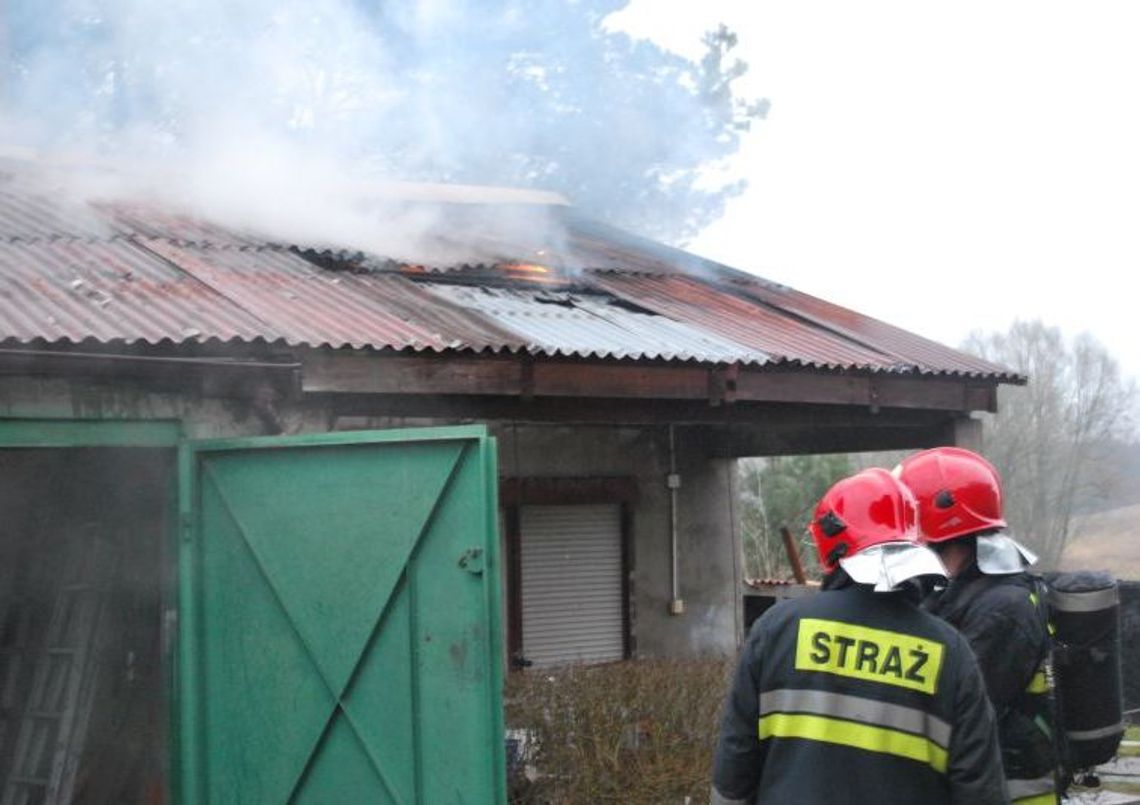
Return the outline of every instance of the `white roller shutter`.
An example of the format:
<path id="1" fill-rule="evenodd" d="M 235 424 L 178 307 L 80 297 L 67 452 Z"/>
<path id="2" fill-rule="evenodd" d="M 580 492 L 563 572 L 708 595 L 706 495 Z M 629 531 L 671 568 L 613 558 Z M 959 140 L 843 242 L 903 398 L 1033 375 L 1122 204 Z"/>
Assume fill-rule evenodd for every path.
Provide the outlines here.
<path id="1" fill-rule="evenodd" d="M 538 666 L 572 662 L 597 662 L 623 659 L 624 653 L 623 635 L 621 522 L 620 505 L 600 505 L 523 506 L 520 510 L 520 541 L 523 656 Z"/>

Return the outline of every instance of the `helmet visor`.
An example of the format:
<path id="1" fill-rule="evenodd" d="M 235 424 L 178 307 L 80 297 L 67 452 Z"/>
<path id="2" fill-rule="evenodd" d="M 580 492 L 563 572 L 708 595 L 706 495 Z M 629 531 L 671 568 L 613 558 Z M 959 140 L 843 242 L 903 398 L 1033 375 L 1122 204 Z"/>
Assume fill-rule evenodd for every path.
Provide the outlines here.
<path id="1" fill-rule="evenodd" d="M 842 557 L 838 562 L 855 582 L 874 586 L 875 592 L 888 592 L 909 579 L 924 576 L 934 576 L 947 577 L 947 571 L 938 556 L 927 547 L 911 542 L 891 542 L 871 546 L 849 557 Z"/>

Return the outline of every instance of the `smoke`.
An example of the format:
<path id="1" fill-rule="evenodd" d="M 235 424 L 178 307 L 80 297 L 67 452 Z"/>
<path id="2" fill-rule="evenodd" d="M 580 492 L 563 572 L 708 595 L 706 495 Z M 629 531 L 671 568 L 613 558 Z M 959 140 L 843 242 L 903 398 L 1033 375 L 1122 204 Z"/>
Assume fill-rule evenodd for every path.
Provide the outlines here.
<path id="1" fill-rule="evenodd" d="M 494 221 L 467 212 L 457 218 L 435 203 L 404 203 L 398 180 L 541 184 L 542 166 L 527 162 L 540 139 L 551 135 L 534 113 L 532 92 L 542 91 L 547 69 L 521 43 L 535 41 L 535 4 L 403 0 L 374 4 L 342 0 L 61 0 L 11 0 L 7 5 L 7 62 L 0 135 L 8 145 L 29 146 L 71 164 L 100 162 L 113 168 L 73 183 L 72 193 L 149 200 L 278 241 L 359 249 L 398 259 L 461 261 L 503 256 L 493 248 L 474 248 L 474 231 L 489 235 L 481 240 L 508 243 L 529 231 L 528 240 L 547 244 L 560 238 L 556 231 L 534 235 L 535 227 L 556 228 L 557 210 L 528 198 L 498 208 Z M 450 228 L 450 246 L 432 234 Z"/>

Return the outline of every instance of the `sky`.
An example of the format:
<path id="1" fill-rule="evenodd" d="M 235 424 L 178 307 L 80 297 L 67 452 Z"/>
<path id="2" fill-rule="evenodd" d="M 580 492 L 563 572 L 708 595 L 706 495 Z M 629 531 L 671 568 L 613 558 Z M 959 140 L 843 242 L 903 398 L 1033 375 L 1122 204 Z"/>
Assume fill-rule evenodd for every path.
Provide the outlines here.
<path id="1" fill-rule="evenodd" d="M 737 52 L 751 69 L 739 83 L 743 93 L 770 99 L 769 117 L 753 129 L 730 169 L 748 178 L 751 187 L 687 247 L 692 251 L 833 301 L 954 346 L 971 330 L 1005 330 L 1015 319 L 1039 319 L 1071 335 L 1089 331 L 1118 359 L 1124 372 L 1140 379 L 1138 280 L 1140 243 L 1140 3 L 1128 1 L 970 0 L 942 3 L 895 0 L 635 0 L 609 23 L 694 58 L 700 56 L 699 34 L 723 21 L 741 37 Z"/>

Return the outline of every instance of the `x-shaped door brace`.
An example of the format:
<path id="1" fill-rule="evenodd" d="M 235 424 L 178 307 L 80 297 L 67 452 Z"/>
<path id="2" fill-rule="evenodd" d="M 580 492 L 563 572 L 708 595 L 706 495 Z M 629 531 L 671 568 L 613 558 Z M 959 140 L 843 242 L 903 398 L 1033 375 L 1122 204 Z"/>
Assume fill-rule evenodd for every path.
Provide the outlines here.
<path id="1" fill-rule="evenodd" d="M 382 607 L 372 631 L 364 642 L 343 687 L 338 691 L 323 672 L 314 650 L 290 615 L 281 592 L 269 573 L 263 560 L 248 535 L 248 530 L 238 517 L 211 465 L 203 461 L 204 473 L 217 493 L 227 514 L 241 536 L 242 543 L 248 550 L 291 630 L 301 645 L 332 701 L 332 708 L 299 773 L 289 788 L 288 802 L 293 802 L 298 794 L 299 787 L 314 763 L 318 750 L 332 726 L 338 713 L 342 714 L 375 773 L 389 795 L 399 805 L 403 805 L 403 800 L 399 797 L 345 703 L 345 699 L 357 676 L 363 660 L 386 618 L 391 605 L 405 585 L 403 581 L 397 582 Z M 446 498 L 459 467 L 463 464 L 469 449 L 465 444 L 447 474 L 446 479 L 419 532 L 409 546 L 404 561 L 404 567 L 410 561 L 422 539 L 433 523 L 442 501 Z"/>

